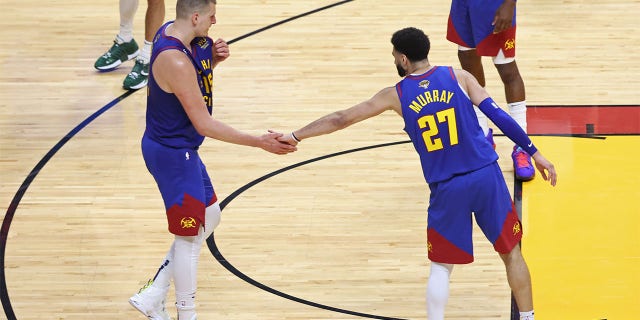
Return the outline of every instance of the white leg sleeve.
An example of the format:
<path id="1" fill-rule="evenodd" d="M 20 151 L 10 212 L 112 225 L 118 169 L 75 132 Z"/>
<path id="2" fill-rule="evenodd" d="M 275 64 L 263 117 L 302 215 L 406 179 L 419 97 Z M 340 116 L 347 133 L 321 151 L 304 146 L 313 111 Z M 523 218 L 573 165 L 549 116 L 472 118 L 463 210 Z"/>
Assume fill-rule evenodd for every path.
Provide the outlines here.
<path id="1" fill-rule="evenodd" d="M 135 13 L 137 9 L 139 0 L 119 0 L 120 24 L 120 30 L 118 36 L 122 41 L 126 42 L 130 42 L 133 38 L 133 24 Z"/>
<path id="2" fill-rule="evenodd" d="M 427 297 L 427 312 L 429 320 L 444 320 L 444 313 L 449 294 L 449 279 L 453 266 L 454 265 L 431 262 L 431 268 L 429 276 L 426 295 Z"/>
<path id="3" fill-rule="evenodd" d="M 195 312 L 195 297 L 197 286 L 197 269 L 201 245 L 200 239 L 203 231 L 202 228 L 197 236 L 175 236 L 174 247 L 175 245 L 174 262 L 174 279 L 176 299 L 176 305 L 181 318 L 191 319 L 191 315 L 181 314 L 181 310 Z"/>
<path id="4" fill-rule="evenodd" d="M 169 288 L 171 279 L 173 276 L 174 263 L 173 262 L 174 258 L 175 246 L 175 241 L 171 246 L 163 262 L 159 268 L 153 280 L 152 286 L 153 286 L 166 291 Z"/>
<path id="5" fill-rule="evenodd" d="M 210 235 L 220 222 L 221 211 L 218 202 L 206 208 L 205 217 L 205 223 L 203 228 L 201 228 L 197 236 L 175 236 L 174 245 L 174 268 L 173 272 L 176 295 L 176 304 L 180 319 L 191 319 L 195 314 L 195 298 L 197 287 L 197 269 L 201 247 L 204 240 Z"/>

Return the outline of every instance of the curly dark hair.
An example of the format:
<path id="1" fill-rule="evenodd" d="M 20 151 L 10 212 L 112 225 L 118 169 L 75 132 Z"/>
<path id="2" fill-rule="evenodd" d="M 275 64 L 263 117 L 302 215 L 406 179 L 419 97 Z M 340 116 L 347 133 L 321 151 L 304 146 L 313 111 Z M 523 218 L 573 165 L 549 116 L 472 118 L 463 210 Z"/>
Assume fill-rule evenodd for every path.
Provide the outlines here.
<path id="1" fill-rule="evenodd" d="M 413 62 L 427 59 L 430 48 L 430 42 L 428 37 L 422 30 L 412 27 L 408 27 L 403 29 L 396 31 L 391 38 L 391 42 L 393 45 L 395 50 L 407 56 L 408 59 Z"/>

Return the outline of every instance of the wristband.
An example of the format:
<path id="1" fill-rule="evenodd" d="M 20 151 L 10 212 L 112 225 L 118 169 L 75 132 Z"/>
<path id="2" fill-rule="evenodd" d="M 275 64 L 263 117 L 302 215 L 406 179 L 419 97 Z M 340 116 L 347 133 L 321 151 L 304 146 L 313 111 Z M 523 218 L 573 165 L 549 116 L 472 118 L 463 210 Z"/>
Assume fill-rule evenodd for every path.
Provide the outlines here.
<path id="1" fill-rule="evenodd" d="M 291 136 L 293 139 L 294 140 L 298 143 L 299 143 L 302 141 L 296 137 L 293 131 L 291 132 Z"/>

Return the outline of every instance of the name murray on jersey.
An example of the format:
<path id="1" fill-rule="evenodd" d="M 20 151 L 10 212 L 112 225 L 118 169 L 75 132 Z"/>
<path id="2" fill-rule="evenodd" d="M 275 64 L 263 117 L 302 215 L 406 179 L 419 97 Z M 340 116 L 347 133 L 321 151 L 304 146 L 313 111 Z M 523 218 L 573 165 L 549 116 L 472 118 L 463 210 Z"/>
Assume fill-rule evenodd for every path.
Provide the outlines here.
<path id="1" fill-rule="evenodd" d="M 446 90 L 431 90 L 421 93 L 407 106 L 417 113 L 419 113 L 422 109 L 424 107 L 430 103 L 437 102 L 449 103 L 454 94 L 454 92 Z"/>

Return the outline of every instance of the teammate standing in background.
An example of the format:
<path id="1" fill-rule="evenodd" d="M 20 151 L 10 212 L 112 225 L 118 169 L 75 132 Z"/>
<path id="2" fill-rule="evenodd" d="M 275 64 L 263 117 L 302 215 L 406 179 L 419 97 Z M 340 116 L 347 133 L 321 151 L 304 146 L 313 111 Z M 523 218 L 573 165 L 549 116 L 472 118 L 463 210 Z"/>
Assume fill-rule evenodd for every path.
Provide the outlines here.
<path id="1" fill-rule="evenodd" d="M 516 37 L 516 0 L 491 0 L 487 1 L 473 0 L 452 0 L 447 31 L 447 39 L 452 42 L 458 44 L 458 57 L 462 68 L 470 73 L 475 77 L 482 87 L 485 87 L 485 77 L 481 57 L 486 56 L 491 57 L 503 83 L 509 113 L 525 132 L 527 132 L 526 109 L 525 86 L 515 61 Z M 535 173 L 530 156 L 521 146 L 516 145 L 513 149 L 512 156 L 516 180 L 528 181 L 534 178 Z M 493 143 L 492 131 L 489 127 L 487 117 L 480 112 L 476 112 L 479 122 L 487 139 Z"/>
<path id="2" fill-rule="evenodd" d="M 120 30 L 115 39 L 114 43 L 108 51 L 98 58 L 94 65 L 97 70 L 105 72 L 115 70 L 118 66 L 124 62 L 135 58 L 135 62 L 134 66 L 123 82 L 123 88 L 129 90 L 141 89 L 148 83 L 149 66 L 153 37 L 160 26 L 161 26 L 165 16 L 165 7 L 164 0 L 148 0 L 145 18 L 145 38 L 143 46 L 141 51 L 133 36 L 133 24 L 134 16 L 139 4 L 139 0 L 119 0 L 120 22 Z"/>
<path id="3" fill-rule="evenodd" d="M 255 136 L 239 131 L 212 117 L 213 100 L 213 68 L 229 57 L 229 47 L 222 38 L 215 41 L 208 37 L 209 28 L 216 23 L 216 0 L 178 0 L 176 6 L 176 19 L 163 25 L 155 36 L 151 58 L 147 100 L 146 129 L 141 142 L 145 164 L 157 183 L 164 202 L 169 232 L 174 235 L 174 240 L 165 258 L 153 279 L 129 300 L 130 304 L 150 319 L 170 319 L 164 305 L 171 278 L 175 284 L 176 306 L 179 320 L 193 320 L 197 319 L 195 299 L 197 286 L 196 278 L 198 262 L 202 243 L 213 231 L 220 221 L 220 209 L 212 183 L 198 152 L 201 143 L 207 137 L 235 144 L 257 147 L 276 154 L 284 154 L 295 151 L 296 147 L 277 141 L 282 134 L 270 132 L 261 136 Z"/>
<path id="4" fill-rule="evenodd" d="M 530 272 L 518 246 L 522 236 L 522 226 L 519 220 L 503 175 L 497 162 L 498 156 L 478 125 L 474 105 L 490 118 L 509 138 L 532 155 L 536 166 L 544 179 L 555 185 L 557 177 L 554 167 L 536 148 L 523 130 L 508 114 L 498 107 L 486 91 L 469 72 L 448 67 L 432 66 L 428 59 L 430 44 L 428 37 L 418 28 L 405 28 L 394 33 L 392 37 L 394 63 L 402 80 L 393 87 L 383 88 L 371 98 L 350 108 L 332 113 L 318 119 L 280 139 L 295 146 L 304 139 L 330 133 L 390 110 L 396 111 L 404 120 L 404 127 L 420 157 L 423 173 L 431 191 L 428 210 L 427 245 L 431 268 L 427 290 L 428 320 L 444 320 L 444 311 L 449 295 L 449 276 L 455 264 L 464 264 L 473 262 L 472 225 L 472 211 L 479 226 L 504 262 L 508 281 L 518 305 L 521 319 L 534 320 Z"/>

